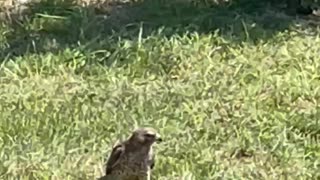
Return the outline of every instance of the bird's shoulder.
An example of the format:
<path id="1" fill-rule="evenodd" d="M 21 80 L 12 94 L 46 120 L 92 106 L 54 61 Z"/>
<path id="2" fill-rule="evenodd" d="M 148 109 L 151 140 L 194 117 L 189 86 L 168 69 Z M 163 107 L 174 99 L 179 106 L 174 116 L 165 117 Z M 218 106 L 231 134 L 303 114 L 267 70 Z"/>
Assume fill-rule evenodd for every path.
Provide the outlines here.
<path id="1" fill-rule="evenodd" d="M 117 142 L 112 148 L 112 149 L 111 153 L 107 161 L 106 168 L 106 173 L 109 174 L 111 173 L 116 166 L 117 164 L 121 163 L 120 161 L 122 158 L 125 152 L 125 143 L 123 142 Z"/>

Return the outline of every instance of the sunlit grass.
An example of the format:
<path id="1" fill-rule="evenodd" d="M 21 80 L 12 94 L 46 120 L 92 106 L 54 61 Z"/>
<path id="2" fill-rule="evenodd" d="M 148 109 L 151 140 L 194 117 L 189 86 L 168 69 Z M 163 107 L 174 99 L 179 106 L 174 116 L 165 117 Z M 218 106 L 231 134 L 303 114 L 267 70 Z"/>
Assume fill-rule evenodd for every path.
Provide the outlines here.
<path id="1" fill-rule="evenodd" d="M 111 26 L 119 28 L 117 32 L 110 31 L 104 23 L 108 22 L 89 9 L 49 9 L 19 24 L 10 24 L 3 22 L 0 28 L 0 55 L 2 62 L 0 69 L 0 179 L 95 179 L 104 173 L 104 162 L 115 140 L 127 137 L 136 126 L 152 126 L 159 130 L 166 141 L 156 146 L 158 156 L 152 179 L 204 179 L 319 179 L 320 157 L 319 137 L 320 131 L 319 119 L 320 83 L 320 41 L 318 32 L 309 29 L 301 33 L 297 27 L 291 26 L 281 30 L 270 29 L 269 18 L 270 14 L 258 17 L 251 14 L 226 13 L 220 8 L 218 14 L 211 14 L 211 9 L 193 10 L 197 13 L 190 12 L 191 7 L 173 11 L 160 3 L 144 10 L 151 16 L 142 17 L 146 24 L 136 23 L 122 27 L 116 26 L 128 20 L 128 16 Z M 166 28 L 151 23 L 152 18 L 167 24 Z M 164 13 L 164 17 L 157 16 L 160 8 Z M 276 25 L 283 26 L 285 22 L 274 21 Z M 262 17 L 265 24 L 256 25 Z"/>

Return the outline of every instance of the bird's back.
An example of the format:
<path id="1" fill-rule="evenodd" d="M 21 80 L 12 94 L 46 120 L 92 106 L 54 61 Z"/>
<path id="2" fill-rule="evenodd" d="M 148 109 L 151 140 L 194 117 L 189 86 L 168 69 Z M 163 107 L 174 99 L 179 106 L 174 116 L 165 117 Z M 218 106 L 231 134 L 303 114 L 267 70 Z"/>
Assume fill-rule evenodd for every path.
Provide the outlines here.
<path id="1" fill-rule="evenodd" d="M 117 164 L 113 166 L 112 170 L 109 173 L 110 177 L 113 176 L 113 178 L 110 178 L 116 180 L 115 176 L 121 179 L 122 180 L 133 180 L 137 179 L 137 180 L 141 179 L 138 177 L 143 177 L 147 176 L 150 169 L 152 157 L 152 151 L 148 150 L 144 151 L 125 151 L 122 155 L 118 160 Z M 107 180 L 109 179 L 104 179 Z"/>

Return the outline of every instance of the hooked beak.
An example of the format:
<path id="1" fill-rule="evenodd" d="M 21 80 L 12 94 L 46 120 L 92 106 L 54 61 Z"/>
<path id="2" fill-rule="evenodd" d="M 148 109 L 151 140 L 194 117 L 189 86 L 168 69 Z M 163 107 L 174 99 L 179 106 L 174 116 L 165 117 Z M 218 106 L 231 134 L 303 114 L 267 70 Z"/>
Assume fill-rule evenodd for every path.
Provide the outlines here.
<path id="1" fill-rule="evenodd" d="M 156 137 L 156 142 L 158 142 L 158 143 L 163 141 L 163 140 L 159 134 L 157 134 Z"/>

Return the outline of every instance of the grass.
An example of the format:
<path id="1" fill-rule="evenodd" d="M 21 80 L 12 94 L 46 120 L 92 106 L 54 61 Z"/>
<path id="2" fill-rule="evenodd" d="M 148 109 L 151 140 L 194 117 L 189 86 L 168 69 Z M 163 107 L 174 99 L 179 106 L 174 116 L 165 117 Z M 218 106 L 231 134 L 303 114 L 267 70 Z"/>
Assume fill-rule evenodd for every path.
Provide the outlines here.
<path id="1" fill-rule="evenodd" d="M 299 19 L 285 15 L 275 8 L 267 7 L 265 2 L 254 4 L 241 3 L 229 6 L 202 6 L 163 0 L 125 5 L 119 10 L 111 11 L 110 16 L 99 13 L 92 7 L 80 7 L 75 5 L 39 3 L 34 5 L 29 15 L 22 21 L 2 21 L 0 28 L 0 103 L 0 179 L 95 179 L 104 173 L 104 163 L 115 140 L 127 137 L 136 126 L 151 126 L 157 128 L 166 141 L 156 146 L 158 157 L 152 179 L 166 180 L 179 179 L 319 179 L 320 157 L 319 126 L 320 80 L 320 38 L 318 28 L 309 26 Z"/>

